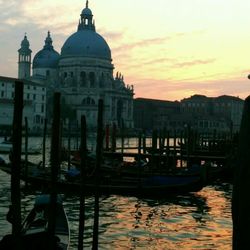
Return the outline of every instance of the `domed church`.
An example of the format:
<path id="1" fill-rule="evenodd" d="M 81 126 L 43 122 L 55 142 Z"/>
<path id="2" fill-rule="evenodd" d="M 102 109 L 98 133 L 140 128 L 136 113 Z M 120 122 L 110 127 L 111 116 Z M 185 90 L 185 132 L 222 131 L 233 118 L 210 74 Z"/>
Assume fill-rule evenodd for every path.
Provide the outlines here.
<path id="1" fill-rule="evenodd" d="M 82 10 L 76 32 L 68 37 L 61 49 L 61 54 L 54 50 L 53 43 L 50 32 L 48 32 L 43 49 L 36 53 L 33 59 L 32 68 L 33 72 L 32 76 L 30 75 L 31 63 L 31 52 L 26 34 L 19 50 L 18 75 L 20 79 L 29 79 L 35 82 L 44 84 L 47 89 L 47 96 L 51 96 L 53 92 L 59 90 L 62 94 L 62 101 L 74 114 L 75 118 L 79 123 L 82 115 L 86 116 L 87 126 L 96 128 L 98 108 L 98 99 L 104 99 L 104 124 L 115 124 L 120 127 L 122 125 L 128 128 L 133 128 L 133 101 L 134 91 L 133 86 L 125 85 L 123 76 L 119 73 L 114 74 L 114 66 L 112 63 L 111 51 L 108 44 L 102 36 L 96 32 L 95 23 L 93 19 L 93 15 L 87 0 L 85 8 Z"/>

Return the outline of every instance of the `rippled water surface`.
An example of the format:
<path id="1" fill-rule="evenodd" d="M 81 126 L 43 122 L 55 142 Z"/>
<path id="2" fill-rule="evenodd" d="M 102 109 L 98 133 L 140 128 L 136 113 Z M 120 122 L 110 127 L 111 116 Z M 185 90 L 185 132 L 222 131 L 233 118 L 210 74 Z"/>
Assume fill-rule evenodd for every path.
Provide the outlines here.
<path id="1" fill-rule="evenodd" d="M 231 187 L 227 184 L 222 185 L 204 187 L 199 193 L 186 196 L 179 196 L 173 199 L 159 200 L 152 200 L 140 199 L 133 197 L 111 196 L 100 198 L 100 209 L 99 248 L 102 249 L 206 249 L 231 249 L 231 243 L 232 227 L 230 207 Z M 2 236 L 11 229 L 10 224 L 5 219 L 10 199 L 9 176 L 0 171 L 0 180 L 1 184 L 0 191 L 0 236 Z M 77 238 L 79 211 L 79 201 L 78 197 L 66 197 L 65 195 L 64 200 L 65 208 L 69 219 L 71 231 L 71 249 L 77 249 Z M 86 199 L 86 208 L 85 247 L 91 250 L 94 199 L 91 196 Z M 22 201 L 22 207 L 23 215 L 26 215 L 34 202 L 34 195 L 24 195 Z"/>
<path id="2" fill-rule="evenodd" d="M 109 196 L 100 198 L 99 248 L 100 249 L 155 249 L 159 250 L 166 249 L 170 250 L 179 249 L 216 249 L 227 250 L 231 249 L 232 226 L 231 213 L 231 194 L 232 188 L 230 184 L 224 183 L 205 187 L 199 192 L 184 196 L 179 196 L 174 198 L 161 200 L 139 199 L 135 197 Z M 6 215 L 10 201 L 10 176 L 0 171 L 0 238 L 11 230 L 11 226 L 6 220 Z M 79 198 L 72 196 L 64 196 L 64 202 L 70 225 L 71 233 L 71 249 L 77 249 L 77 238 L 79 211 Z M 93 221 L 94 197 L 86 197 L 86 216 L 84 241 L 85 249 L 91 249 Z M 22 201 L 22 209 L 23 217 L 28 213 L 34 202 L 34 195 L 27 194 L 23 194 Z"/>

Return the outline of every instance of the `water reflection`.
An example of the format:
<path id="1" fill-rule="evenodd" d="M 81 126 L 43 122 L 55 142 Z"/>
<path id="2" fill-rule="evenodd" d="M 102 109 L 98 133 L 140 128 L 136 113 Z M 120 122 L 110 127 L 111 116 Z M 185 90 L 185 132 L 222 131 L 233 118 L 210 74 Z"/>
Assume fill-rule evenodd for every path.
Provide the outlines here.
<path id="1" fill-rule="evenodd" d="M 206 249 L 231 249 L 231 232 L 232 228 L 230 209 L 230 201 L 224 197 L 223 191 L 218 191 L 211 187 L 207 187 L 198 193 L 187 196 L 179 196 L 174 199 L 157 200 L 141 199 L 133 197 L 114 196 L 102 197 L 100 201 L 100 249 L 176 249 L 179 247 L 182 249 L 193 249 L 197 248 Z M 77 197 L 66 197 L 66 207 L 69 212 L 69 218 L 71 222 L 72 228 L 73 243 L 76 248 L 78 223 L 77 223 L 79 203 Z M 94 202 L 93 198 L 88 198 L 86 204 L 86 220 L 85 243 L 86 249 L 91 249 L 93 218 L 93 208 Z"/>
<path id="2" fill-rule="evenodd" d="M 193 194 L 182 196 L 178 196 L 174 198 L 153 200 L 149 199 L 139 199 L 134 197 L 114 196 L 116 195 L 100 197 L 100 208 L 99 249 L 107 250 L 112 249 L 163 249 L 174 250 L 179 248 L 184 250 L 197 249 L 219 249 L 224 250 L 231 249 L 232 224 L 231 217 L 231 196 L 232 186 L 226 183 L 219 183 L 213 186 L 208 186 L 204 188 L 199 192 Z M 6 174 L 0 171 L 0 237 L 11 229 L 10 224 L 5 220 L 10 202 L 10 177 Z M 65 208 L 70 222 L 72 249 L 77 249 L 78 220 L 79 216 L 79 197 L 75 196 L 65 196 L 64 199 Z M 93 197 L 86 197 L 86 216 L 84 240 L 84 249 L 91 249 L 94 207 L 94 201 Z M 35 195 L 25 194 L 22 198 L 22 211 L 24 217 L 33 205 Z M 30 156 L 29 159 L 33 161 L 40 161 L 41 156 Z"/>
<path id="3" fill-rule="evenodd" d="M 232 230 L 230 197 L 231 193 L 230 185 L 228 191 L 224 192 L 224 187 L 214 186 L 208 186 L 198 193 L 169 199 L 154 200 L 146 199 L 139 199 L 134 197 L 112 196 L 105 196 L 100 198 L 100 234 L 99 239 L 100 245 L 99 249 L 197 249 L 231 249 L 231 240 Z M 77 249 L 77 241 L 79 210 L 79 198 L 75 196 L 65 196 L 64 201 L 65 207 L 70 224 L 71 232 L 72 249 Z M 1 196 L 0 200 L 1 204 L 0 215 L 0 232 L 1 236 L 11 229 L 9 224 L 5 219 L 8 207 L 10 201 L 9 176 L 0 171 L 0 177 L 1 185 L 0 190 Z M 93 221 L 94 200 L 93 197 L 86 197 L 86 216 L 84 242 L 85 249 L 91 249 Z M 34 195 L 24 195 L 22 201 L 22 211 L 24 216 L 28 213 L 34 202 Z"/>

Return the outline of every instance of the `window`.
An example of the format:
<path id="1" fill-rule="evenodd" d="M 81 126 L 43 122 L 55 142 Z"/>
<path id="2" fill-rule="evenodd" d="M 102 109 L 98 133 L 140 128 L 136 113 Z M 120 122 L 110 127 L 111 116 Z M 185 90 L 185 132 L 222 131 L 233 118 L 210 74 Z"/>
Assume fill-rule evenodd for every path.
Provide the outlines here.
<path id="1" fill-rule="evenodd" d="M 42 101 L 44 101 L 45 97 L 46 96 L 42 95 Z"/>
<path id="2" fill-rule="evenodd" d="M 1 97 L 4 97 L 4 91 L 1 91 Z"/>
<path id="3" fill-rule="evenodd" d="M 40 122 L 40 116 L 38 115 L 36 115 L 36 120 L 35 121 L 38 125 Z"/>
<path id="4" fill-rule="evenodd" d="M 36 100 L 36 94 L 33 94 L 33 100 Z"/>
<path id="5" fill-rule="evenodd" d="M 44 113 L 44 105 L 41 105 L 41 113 Z"/>
<path id="6" fill-rule="evenodd" d="M 93 72 L 91 72 L 89 73 L 90 87 L 94 88 L 95 86 L 95 73 Z"/>
<path id="7" fill-rule="evenodd" d="M 50 76 L 50 70 L 46 70 L 46 75 L 47 77 Z"/>
<path id="8" fill-rule="evenodd" d="M 85 105 L 95 105 L 95 103 L 94 99 L 93 99 L 89 97 L 88 97 L 84 99 L 83 98 L 82 104 Z"/>
<path id="9" fill-rule="evenodd" d="M 85 87 L 87 84 L 86 78 L 86 74 L 84 71 L 80 73 L 80 85 L 81 87 Z"/>

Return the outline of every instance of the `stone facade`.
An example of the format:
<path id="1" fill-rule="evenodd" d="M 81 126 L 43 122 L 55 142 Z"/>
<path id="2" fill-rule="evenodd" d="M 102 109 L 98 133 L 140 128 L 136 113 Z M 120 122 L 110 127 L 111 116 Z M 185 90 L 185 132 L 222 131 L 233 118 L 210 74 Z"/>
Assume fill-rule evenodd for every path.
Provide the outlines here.
<path id="1" fill-rule="evenodd" d="M 26 116 L 27 117 L 29 130 L 33 133 L 41 132 L 44 125 L 44 121 L 46 117 L 46 90 L 44 86 L 40 84 L 34 83 L 27 80 L 23 80 L 24 84 L 24 98 L 23 121 Z M 15 81 L 18 81 L 18 79 L 14 78 L 0 76 L 0 130 L 6 130 L 10 131 L 13 121 L 14 101 Z"/>
<path id="2" fill-rule="evenodd" d="M 195 95 L 177 102 L 164 101 L 141 98 L 134 99 L 134 114 L 135 127 L 140 129 L 147 130 L 156 129 L 160 130 L 165 129 L 172 132 L 181 132 L 188 126 L 193 129 L 203 133 L 218 131 L 219 132 L 238 132 L 240 128 L 242 112 L 243 111 L 244 101 L 238 97 L 230 96 L 208 97 L 201 95 Z"/>
<path id="3" fill-rule="evenodd" d="M 123 76 L 118 72 L 114 77 L 114 66 L 112 63 L 111 51 L 104 38 L 96 32 L 92 12 L 89 8 L 87 0 L 86 6 L 81 13 L 77 31 L 70 36 L 65 42 L 61 50 L 61 54 L 55 51 L 52 44 L 52 40 L 49 31 L 43 49 L 36 54 L 33 60 L 33 75 L 27 78 L 33 81 L 44 85 L 47 89 L 47 101 L 48 109 L 50 109 L 51 101 L 54 91 L 60 91 L 62 94 L 62 99 L 65 107 L 70 111 L 70 115 L 64 119 L 66 120 L 80 123 L 82 114 L 86 116 L 87 126 L 91 128 L 95 128 L 97 124 L 98 100 L 103 98 L 104 104 L 104 124 L 114 124 L 128 128 L 133 128 L 133 101 L 134 91 L 133 86 L 129 86 L 125 84 Z M 20 75 L 25 76 L 23 67 L 19 63 L 19 69 Z M 25 36 L 25 44 L 27 45 L 26 41 L 27 37 Z"/>

